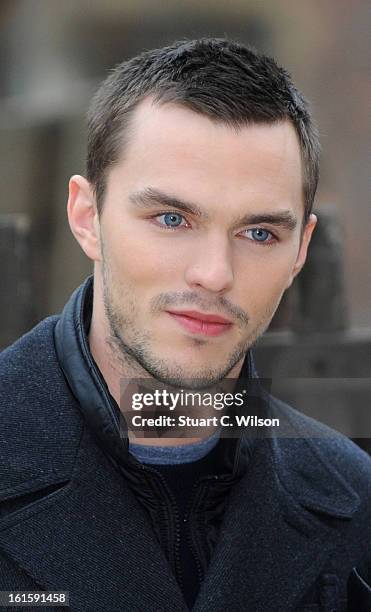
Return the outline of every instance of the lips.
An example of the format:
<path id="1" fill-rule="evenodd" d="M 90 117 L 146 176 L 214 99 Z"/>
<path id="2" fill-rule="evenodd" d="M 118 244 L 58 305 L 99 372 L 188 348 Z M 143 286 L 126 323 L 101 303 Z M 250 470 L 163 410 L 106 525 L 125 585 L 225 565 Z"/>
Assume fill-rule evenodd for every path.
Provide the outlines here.
<path id="1" fill-rule="evenodd" d="M 232 327 L 232 323 L 223 317 L 212 314 L 206 314 L 195 311 L 167 311 L 170 316 L 189 332 L 209 336 L 216 336 L 226 332 Z"/>
<path id="2" fill-rule="evenodd" d="M 227 319 L 218 315 L 201 313 L 197 311 L 168 311 L 169 313 L 178 315 L 185 316 L 203 321 L 209 323 L 231 324 L 231 322 Z"/>

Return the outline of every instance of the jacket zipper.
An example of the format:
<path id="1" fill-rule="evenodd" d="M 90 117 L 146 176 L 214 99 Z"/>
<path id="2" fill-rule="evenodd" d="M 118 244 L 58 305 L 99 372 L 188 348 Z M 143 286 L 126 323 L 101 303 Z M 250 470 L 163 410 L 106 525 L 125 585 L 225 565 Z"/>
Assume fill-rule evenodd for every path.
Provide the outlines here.
<path id="1" fill-rule="evenodd" d="M 205 569 L 202 564 L 199 557 L 194 543 L 196 540 L 197 532 L 194 532 L 193 525 L 191 519 L 191 510 L 195 511 L 200 501 L 206 483 L 214 481 L 233 480 L 233 479 L 231 474 L 224 474 L 220 475 L 210 475 L 202 477 L 194 484 L 188 505 L 187 511 L 185 515 L 184 520 L 187 524 L 188 529 L 186 529 L 187 539 L 188 543 L 196 564 L 200 584 L 204 578 Z M 238 468 L 238 462 L 235 462 L 234 471 Z M 197 496 L 195 496 L 195 492 L 198 487 L 199 491 Z M 203 483 L 204 487 L 200 487 Z"/>
<path id="2" fill-rule="evenodd" d="M 181 539 L 180 532 L 180 517 L 176 501 L 168 487 L 165 479 L 162 474 L 151 468 L 146 465 L 137 466 L 142 471 L 153 474 L 161 483 L 166 500 L 171 504 L 173 513 L 167 512 L 171 524 L 172 519 L 175 527 L 173 531 L 174 535 L 173 539 L 174 543 L 174 552 L 173 552 L 175 575 L 180 588 L 182 589 L 183 585 L 183 579 L 180 558 L 180 543 Z"/>
<path id="3" fill-rule="evenodd" d="M 186 535 L 187 541 L 196 564 L 197 572 L 200 584 L 204 578 L 204 570 L 201 563 L 198 555 L 193 543 L 192 532 L 191 510 L 197 507 L 198 502 L 201 496 L 200 494 L 201 488 L 197 496 L 195 498 L 195 493 L 199 487 L 202 482 L 205 478 L 200 478 L 194 485 L 189 499 L 188 504 L 187 510 L 184 516 L 183 520 L 186 524 Z"/>

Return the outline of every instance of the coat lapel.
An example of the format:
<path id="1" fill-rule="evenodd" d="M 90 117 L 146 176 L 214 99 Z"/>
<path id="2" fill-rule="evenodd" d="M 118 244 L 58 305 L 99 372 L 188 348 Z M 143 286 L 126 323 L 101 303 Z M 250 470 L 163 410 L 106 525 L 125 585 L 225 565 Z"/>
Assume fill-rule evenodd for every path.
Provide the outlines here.
<path id="1" fill-rule="evenodd" d="M 0 547 L 45 590 L 69 590 L 70 604 L 74 611 L 155 610 L 167 612 L 178 612 L 186 609 L 182 595 L 159 545 L 156 540 L 146 515 L 119 473 L 115 471 L 85 430 L 72 480 L 52 493 L 32 503 L 0 520 Z"/>
<path id="2" fill-rule="evenodd" d="M 221 534 L 193 612 L 213 612 L 250 610 L 256 612 L 275 612 L 279 609 L 294 610 L 319 575 L 323 566 L 340 537 L 344 534 L 349 524 L 349 520 L 358 507 L 359 497 L 347 487 L 335 470 L 325 466 L 318 460 L 305 440 L 260 440 L 251 459 L 247 473 L 233 491 L 223 522 Z M 291 455 L 291 478 L 286 478 L 285 463 L 282 454 Z M 330 477 L 333 485 L 326 492 L 321 489 L 324 479 L 327 483 Z M 300 463 L 294 467 L 295 452 L 300 446 Z"/>

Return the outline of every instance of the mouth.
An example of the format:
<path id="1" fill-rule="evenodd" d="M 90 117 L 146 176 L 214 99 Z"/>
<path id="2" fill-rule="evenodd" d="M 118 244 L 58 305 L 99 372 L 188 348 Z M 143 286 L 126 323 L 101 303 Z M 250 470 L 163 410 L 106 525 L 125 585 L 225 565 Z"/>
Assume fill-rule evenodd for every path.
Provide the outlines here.
<path id="1" fill-rule="evenodd" d="M 199 313 L 194 311 L 166 311 L 175 321 L 190 333 L 206 336 L 218 336 L 230 330 L 233 324 L 226 319 L 217 315 L 207 315 L 203 313 Z"/>

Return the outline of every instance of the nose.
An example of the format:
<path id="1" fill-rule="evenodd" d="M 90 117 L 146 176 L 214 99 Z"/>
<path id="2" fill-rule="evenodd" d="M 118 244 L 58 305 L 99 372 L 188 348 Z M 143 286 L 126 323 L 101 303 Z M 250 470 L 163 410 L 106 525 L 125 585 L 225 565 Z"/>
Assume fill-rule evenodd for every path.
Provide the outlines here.
<path id="1" fill-rule="evenodd" d="M 231 289 L 234 279 L 232 257 L 232 249 L 227 237 L 221 237 L 219 233 L 212 236 L 204 237 L 200 243 L 198 248 L 194 247 L 191 259 L 185 270 L 185 280 L 188 285 L 193 288 L 203 288 L 209 291 L 217 293 L 224 293 Z"/>

